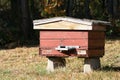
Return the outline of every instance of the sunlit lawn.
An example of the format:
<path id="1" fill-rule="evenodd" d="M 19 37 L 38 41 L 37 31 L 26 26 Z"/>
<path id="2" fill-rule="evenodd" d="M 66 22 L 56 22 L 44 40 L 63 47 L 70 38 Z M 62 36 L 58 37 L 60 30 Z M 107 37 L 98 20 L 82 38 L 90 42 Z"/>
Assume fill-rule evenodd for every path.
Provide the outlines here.
<path id="1" fill-rule="evenodd" d="M 105 55 L 102 59 L 101 57 L 101 61 L 102 67 L 101 65 L 101 70 L 97 71 L 92 72 L 94 73 L 88 74 L 84 74 L 83 71 L 83 59 L 79 58 L 71 57 L 73 58 L 66 58 L 67 64 L 65 69 L 59 69 L 54 72 L 50 73 L 47 73 L 46 68 L 47 62 L 47 58 L 43 57 L 40 57 L 38 54 L 38 47 L 18 47 L 14 49 L 2 50 L 0 50 L 0 80 L 120 80 L 120 40 L 106 40 L 105 51 Z"/>

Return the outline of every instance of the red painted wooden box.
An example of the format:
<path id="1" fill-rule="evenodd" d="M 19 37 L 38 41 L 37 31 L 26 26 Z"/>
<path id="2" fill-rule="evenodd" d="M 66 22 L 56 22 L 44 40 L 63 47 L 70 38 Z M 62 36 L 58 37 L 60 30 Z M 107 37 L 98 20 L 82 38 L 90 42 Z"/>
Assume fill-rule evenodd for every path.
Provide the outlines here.
<path id="1" fill-rule="evenodd" d="M 39 30 L 40 34 L 39 32 L 40 37 L 39 35 L 40 46 L 39 50 L 40 54 L 41 55 L 49 57 L 65 57 L 69 56 L 86 57 L 102 57 L 104 54 L 105 36 L 105 32 L 104 34 L 105 28 L 105 27 L 109 25 L 109 23 L 107 22 L 91 20 L 84 20 L 72 18 L 62 17 L 56 17 L 54 18 L 38 20 L 35 20 L 34 23 L 34 29 L 35 29 Z"/>

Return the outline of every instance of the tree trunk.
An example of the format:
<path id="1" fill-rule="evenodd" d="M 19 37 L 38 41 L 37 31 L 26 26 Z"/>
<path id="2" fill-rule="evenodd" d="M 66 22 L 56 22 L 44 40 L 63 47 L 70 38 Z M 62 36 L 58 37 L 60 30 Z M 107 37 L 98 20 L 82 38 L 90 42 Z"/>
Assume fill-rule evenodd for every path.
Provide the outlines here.
<path id="1" fill-rule="evenodd" d="M 105 2 L 108 13 L 112 15 L 113 17 L 113 0 L 105 0 Z"/>
<path id="2" fill-rule="evenodd" d="M 28 0 L 11 0 L 11 6 L 13 18 L 13 25 L 14 23 L 16 27 L 17 25 L 20 29 L 21 33 L 20 33 L 22 38 L 26 40 L 27 39 L 28 40 L 32 38 L 33 32 L 33 25 L 31 16 L 29 8 L 29 4 Z"/>
<path id="3" fill-rule="evenodd" d="M 67 16 L 71 17 L 72 15 L 72 11 L 73 1 L 75 0 L 67 0 L 66 3 L 67 3 L 66 12 L 66 16 Z"/>
<path id="4" fill-rule="evenodd" d="M 85 6 L 84 4 L 85 8 L 85 18 L 91 19 L 89 18 L 91 18 L 89 6 L 90 2 L 90 0 L 84 0 Z"/>
<path id="5" fill-rule="evenodd" d="M 12 17 L 12 21 L 15 26 L 19 26 L 20 25 L 19 23 L 20 21 L 19 22 L 20 18 L 19 16 L 20 12 L 20 6 L 19 8 L 20 4 L 19 6 L 19 0 L 11 0 L 11 11 Z"/>
<path id="6" fill-rule="evenodd" d="M 33 32 L 33 25 L 31 16 L 29 8 L 29 4 L 28 0 L 21 0 L 21 4 L 20 2 L 21 6 L 20 5 L 21 9 L 21 26 L 24 38 L 24 39 L 28 39 L 28 40 L 32 38 Z"/>

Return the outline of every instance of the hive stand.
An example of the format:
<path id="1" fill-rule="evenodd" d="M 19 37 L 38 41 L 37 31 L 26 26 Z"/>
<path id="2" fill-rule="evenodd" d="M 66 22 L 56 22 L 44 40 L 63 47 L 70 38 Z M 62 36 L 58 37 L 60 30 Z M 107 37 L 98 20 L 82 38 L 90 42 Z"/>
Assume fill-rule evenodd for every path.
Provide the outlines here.
<path id="1" fill-rule="evenodd" d="M 84 61 L 84 70 L 83 68 L 84 73 L 88 73 L 94 71 L 92 70 L 97 70 L 101 68 L 100 58 L 85 58 Z"/>
<path id="2" fill-rule="evenodd" d="M 48 61 L 47 68 L 48 71 L 53 71 L 58 68 L 61 67 L 65 67 L 66 65 L 65 57 L 75 57 L 84 58 L 84 65 L 83 69 L 84 73 L 88 73 L 100 68 L 100 57 L 102 57 L 104 56 L 105 36 L 106 27 L 111 25 L 109 24 L 111 23 L 104 21 L 95 20 L 79 19 L 67 17 L 53 17 L 55 18 L 42 19 L 38 20 L 34 20 L 34 29 L 39 30 L 39 44 L 40 42 L 39 49 L 39 53 L 41 56 L 45 56 L 48 57 Z"/>
<path id="3" fill-rule="evenodd" d="M 66 66 L 66 62 L 64 58 L 60 57 L 48 57 L 47 72 L 48 71 L 49 72 L 53 72 L 55 69 L 62 68 Z"/>
<path id="4" fill-rule="evenodd" d="M 66 67 L 66 62 L 64 58 L 60 57 L 48 57 L 47 71 L 49 72 L 53 72 L 55 69 L 62 68 Z M 101 68 L 100 59 L 101 58 L 85 58 L 84 61 L 84 67 L 83 72 L 85 73 L 89 73 L 95 71 L 93 70 L 97 70 Z"/>

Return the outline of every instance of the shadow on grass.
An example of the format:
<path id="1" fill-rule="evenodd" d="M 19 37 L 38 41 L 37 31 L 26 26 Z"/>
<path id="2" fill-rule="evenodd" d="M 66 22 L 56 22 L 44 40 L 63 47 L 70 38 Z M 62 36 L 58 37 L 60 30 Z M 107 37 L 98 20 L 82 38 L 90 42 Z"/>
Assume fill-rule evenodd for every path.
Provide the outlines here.
<path id="1" fill-rule="evenodd" d="M 106 36 L 106 40 L 112 40 L 110 41 L 120 40 L 120 36 Z"/>
<path id="2" fill-rule="evenodd" d="M 107 71 L 120 71 L 120 66 L 116 67 L 109 66 L 105 66 L 100 70 Z"/>
<path id="3" fill-rule="evenodd" d="M 0 46 L 0 50 L 9 49 L 13 49 L 19 47 L 35 47 L 39 46 L 39 40 L 28 40 L 24 41 L 17 41 L 8 43 L 4 45 Z"/>

